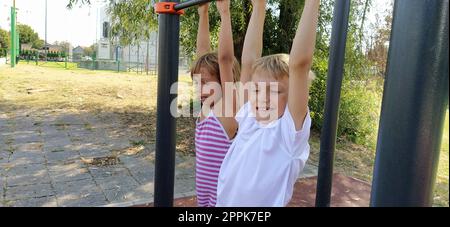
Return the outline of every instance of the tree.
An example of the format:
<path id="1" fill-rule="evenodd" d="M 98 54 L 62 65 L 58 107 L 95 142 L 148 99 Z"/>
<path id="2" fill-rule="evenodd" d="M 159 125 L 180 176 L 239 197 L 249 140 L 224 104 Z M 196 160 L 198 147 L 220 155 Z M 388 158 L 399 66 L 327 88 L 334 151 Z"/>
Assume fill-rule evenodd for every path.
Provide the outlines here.
<path id="1" fill-rule="evenodd" d="M 131 1 L 110 1 L 107 11 L 111 17 L 111 35 L 114 42 L 114 37 L 119 37 L 118 44 L 124 46 L 132 44 L 139 44 L 141 40 L 149 39 L 151 31 L 157 30 L 157 16 L 154 12 L 153 7 L 151 4 L 152 1 L 146 0 L 135 0 Z"/>
<path id="2" fill-rule="evenodd" d="M 69 2 L 67 6 L 67 8 L 72 9 L 75 5 L 79 4 L 83 5 L 85 4 L 89 5 L 91 4 L 90 0 L 69 0 Z"/>
<path id="3" fill-rule="evenodd" d="M 298 24 L 302 10 L 304 6 L 305 0 L 279 0 L 278 7 L 280 13 L 278 20 L 278 38 L 276 39 L 278 44 L 277 47 L 277 53 L 289 53 L 292 45 L 292 42 L 295 36 Z"/>
<path id="4" fill-rule="evenodd" d="M 41 39 L 39 39 L 35 40 L 32 44 L 32 48 L 39 49 L 40 49 L 44 48 L 45 44 L 45 41 Z"/>
<path id="5" fill-rule="evenodd" d="M 38 35 L 30 26 L 22 24 L 19 24 L 17 27 L 20 37 L 20 44 L 32 44 L 38 40 L 39 40 L 39 36 Z"/>
<path id="6" fill-rule="evenodd" d="M 251 5 L 250 1 L 233 1 L 231 8 L 231 15 L 233 26 L 233 32 L 235 55 L 239 60 L 242 53 L 243 45 L 247 26 L 249 22 L 251 14 Z M 180 43 L 183 49 L 184 53 L 193 59 L 195 54 L 197 30 L 198 28 L 198 17 L 197 10 L 195 7 L 187 9 L 185 14 L 181 19 L 180 39 Z M 220 22 L 220 16 L 215 6 L 210 5 L 210 19 L 211 41 L 212 48 L 216 50 L 218 42 L 218 34 Z"/>
<path id="7" fill-rule="evenodd" d="M 62 41 L 60 42 L 56 41 L 55 40 L 54 45 L 59 46 L 63 48 L 63 52 L 68 53 L 72 46 L 70 42 L 66 41 Z"/>
<path id="8" fill-rule="evenodd" d="M 93 56 L 94 53 L 96 49 L 96 44 L 92 44 L 92 45 L 88 47 L 84 47 L 83 50 L 84 48 L 84 56 Z"/>
<path id="9" fill-rule="evenodd" d="M 2 48 L 9 49 L 10 47 L 10 36 L 9 32 L 5 31 L 7 30 L 0 29 L 0 48 Z"/>
<path id="10" fill-rule="evenodd" d="M 10 46 L 10 37 L 9 32 L 5 31 L 7 30 L 0 29 L 0 57 L 2 57 L 6 56 Z"/>
<path id="11" fill-rule="evenodd" d="M 379 75 L 384 77 L 386 68 L 388 52 L 388 48 L 389 44 L 393 17 L 392 12 L 393 7 L 390 7 L 385 14 L 383 20 L 379 18 L 383 16 L 378 14 L 376 16 L 377 20 L 373 26 L 375 31 L 375 35 L 368 40 L 368 45 L 367 58 L 372 62 L 373 62 L 377 69 Z M 392 2 L 390 6 L 393 6 Z"/>

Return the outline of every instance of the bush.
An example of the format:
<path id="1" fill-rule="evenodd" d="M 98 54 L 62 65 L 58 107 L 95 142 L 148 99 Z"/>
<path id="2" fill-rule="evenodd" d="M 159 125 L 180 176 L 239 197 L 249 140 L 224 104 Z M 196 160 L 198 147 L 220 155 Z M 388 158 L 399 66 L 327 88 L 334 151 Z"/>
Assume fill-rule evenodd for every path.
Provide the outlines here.
<path id="1" fill-rule="evenodd" d="M 5 48 L 0 48 L 0 57 L 6 57 L 7 53 L 8 50 Z"/>
<path id="2" fill-rule="evenodd" d="M 350 141 L 373 148 L 375 148 L 377 137 L 380 112 L 381 111 L 380 106 L 381 101 L 380 97 L 375 90 L 369 89 L 374 85 L 367 84 L 363 81 L 352 81 L 348 82 L 344 82 L 341 98 L 340 116 L 339 119 L 338 135 L 344 136 L 345 135 Z"/>
<path id="3" fill-rule="evenodd" d="M 355 143 L 367 146 L 375 149 L 378 130 L 379 117 L 381 108 L 381 90 L 379 81 L 351 79 L 346 74 L 342 87 L 337 138 L 345 138 Z M 316 131 L 320 132 L 323 126 L 324 108 L 326 96 L 327 76 L 327 60 L 316 59 L 313 69 L 316 75 L 316 79 L 313 83 L 310 92 L 310 109 L 313 122 L 312 129 Z"/>

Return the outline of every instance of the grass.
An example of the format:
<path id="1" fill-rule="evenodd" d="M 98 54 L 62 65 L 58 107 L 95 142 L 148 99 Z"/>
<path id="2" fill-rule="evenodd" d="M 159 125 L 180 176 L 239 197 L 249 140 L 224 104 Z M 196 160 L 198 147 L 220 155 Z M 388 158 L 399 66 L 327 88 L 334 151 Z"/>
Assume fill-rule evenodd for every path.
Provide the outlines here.
<path id="1" fill-rule="evenodd" d="M 442 206 L 449 207 L 449 114 L 447 111 L 445 124 L 444 128 L 444 132 L 442 141 L 440 158 L 437 176 L 435 189 L 434 206 Z"/>
<path id="2" fill-rule="evenodd" d="M 7 101 L 11 101 L 36 108 L 62 108 L 74 110 L 112 109 L 126 109 L 125 107 L 132 108 L 142 106 L 144 109 L 153 108 L 157 102 L 153 98 L 156 94 L 156 78 L 144 77 L 144 76 L 95 71 L 80 69 L 63 70 L 59 68 L 38 67 L 21 63 L 16 69 L 4 68 L 0 71 L 1 83 L 0 95 Z M 26 89 L 46 90 L 46 92 L 40 92 L 30 95 L 26 93 Z M 118 96 L 125 97 L 119 100 Z"/>
<path id="3" fill-rule="evenodd" d="M 8 113 L 17 110 L 24 110 L 38 112 L 63 112 L 98 115 L 108 113 L 117 114 L 123 124 L 145 140 L 138 139 L 131 141 L 132 145 L 138 147 L 142 145 L 155 143 L 156 131 L 156 110 L 157 78 L 153 76 L 147 76 L 134 73 L 118 73 L 110 71 L 93 71 L 82 69 L 65 69 L 58 67 L 37 66 L 22 61 L 15 70 L 5 66 L 0 66 L 0 109 Z M 345 140 L 339 140 L 336 147 L 335 170 L 342 173 L 368 182 L 372 182 L 373 164 L 375 153 L 374 149 L 356 145 Z M 434 202 L 434 206 L 449 206 L 449 122 L 447 113 L 436 185 Z M 193 155 L 194 144 L 192 139 L 195 129 L 194 117 L 177 119 L 177 151 L 189 155 Z M 311 147 L 310 163 L 318 164 L 320 142 L 319 135 L 313 133 L 310 141 Z M 191 82 L 189 75 L 182 75 L 179 79 L 183 82 Z M 43 90 L 32 94 L 27 93 L 27 89 Z M 86 124 L 84 129 L 93 130 L 94 126 Z M 66 127 L 65 123 L 56 121 L 56 124 L 60 123 L 61 128 Z M 178 100 L 182 103 L 190 103 L 185 100 Z"/>
<path id="4" fill-rule="evenodd" d="M 136 147 L 139 146 L 145 146 L 145 144 L 146 144 L 144 140 L 137 141 L 131 140 L 130 143 L 131 145 Z"/>
<path id="5" fill-rule="evenodd" d="M 375 154 L 375 149 L 354 144 L 345 140 L 337 141 L 335 155 L 335 171 L 368 182 L 372 182 Z M 449 207 L 449 114 L 447 111 L 442 141 L 438 170 L 434 193 L 434 199 L 433 206 L 442 207 Z M 311 150 L 310 163 L 318 165 L 319 161 L 320 138 L 319 135 L 313 133 L 310 140 Z"/>

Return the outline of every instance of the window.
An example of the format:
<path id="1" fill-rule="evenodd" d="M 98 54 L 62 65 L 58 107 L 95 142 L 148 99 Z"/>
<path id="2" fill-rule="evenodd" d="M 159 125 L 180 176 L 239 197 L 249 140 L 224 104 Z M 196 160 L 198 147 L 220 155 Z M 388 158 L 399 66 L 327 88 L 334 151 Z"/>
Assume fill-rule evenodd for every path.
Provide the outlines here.
<path id="1" fill-rule="evenodd" d="M 103 25 L 103 38 L 109 38 L 109 22 L 104 22 Z"/>

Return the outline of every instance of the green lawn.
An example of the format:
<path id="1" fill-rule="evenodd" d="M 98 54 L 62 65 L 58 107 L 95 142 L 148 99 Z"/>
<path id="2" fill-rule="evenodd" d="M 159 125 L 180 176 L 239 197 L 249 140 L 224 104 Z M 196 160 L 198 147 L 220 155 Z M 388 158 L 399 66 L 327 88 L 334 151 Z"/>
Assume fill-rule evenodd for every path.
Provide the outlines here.
<path id="1" fill-rule="evenodd" d="M 436 184 L 435 191 L 434 206 L 444 206 L 449 207 L 449 113 L 447 112 L 445 124 L 443 137 L 442 142 L 440 159 L 438 171 Z"/>

